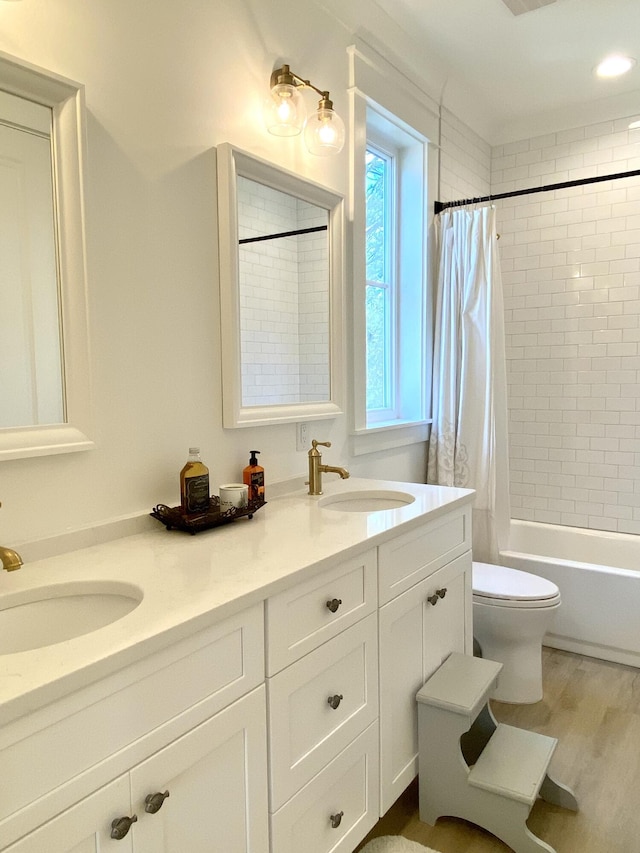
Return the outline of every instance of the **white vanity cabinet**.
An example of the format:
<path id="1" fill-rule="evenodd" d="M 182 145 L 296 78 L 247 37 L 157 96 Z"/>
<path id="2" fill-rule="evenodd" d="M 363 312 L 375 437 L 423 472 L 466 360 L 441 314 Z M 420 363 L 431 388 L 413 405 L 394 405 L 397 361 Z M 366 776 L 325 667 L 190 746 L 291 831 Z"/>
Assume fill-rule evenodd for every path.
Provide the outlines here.
<path id="1" fill-rule="evenodd" d="M 418 772 L 418 747 L 416 694 L 426 680 L 453 651 L 472 653 L 472 600 L 470 536 L 471 528 L 470 511 L 459 510 L 427 523 L 422 527 L 383 544 L 379 549 L 380 598 L 387 602 L 379 610 L 380 680 L 380 788 L 381 814 L 385 813 Z"/>
<path id="2" fill-rule="evenodd" d="M 268 853 L 264 687 L 261 686 L 116 779 L 8 848 L 6 853 L 136 853 L 240 853 Z M 111 837 L 112 821 L 121 821 L 126 833 L 120 840 Z"/>
<path id="3" fill-rule="evenodd" d="M 143 534 L 126 543 L 103 545 L 94 555 L 98 577 L 106 564 L 127 580 L 155 578 L 139 607 L 117 623 L 68 643 L 0 658 L 0 852 L 9 853 L 351 853 L 417 774 L 417 691 L 450 652 L 472 652 L 471 539 L 471 491 L 395 483 L 414 494 L 414 503 L 388 513 L 351 513 L 323 509 L 304 494 L 274 502 L 268 522 L 239 527 L 186 548 L 178 538 L 159 548 L 157 536 Z M 111 838 L 113 821 L 136 816 L 121 839 Z M 389 488 L 387 482 L 354 480 L 351 489 Z M 50 568 L 72 572 L 74 554 Z M 265 557 L 258 572 L 251 562 L 264 547 Z M 84 570 L 87 555 L 78 550 L 76 571 Z M 169 565 L 176 571 L 172 576 L 148 570 Z M 22 691 L 10 690 L 25 673 Z M 170 607 L 177 587 L 176 611 Z"/>
<path id="4" fill-rule="evenodd" d="M 266 738 L 264 685 L 250 693 L 131 770 L 131 811 L 138 816 L 138 822 L 132 827 L 133 853 L 245 853 L 268 853 L 268 841 L 266 770 Z M 146 810 L 154 807 L 153 797 L 160 808 L 154 813 Z"/>
<path id="5" fill-rule="evenodd" d="M 375 548 L 351 558 L 269 599 L 266 607 L 268 679 L 271 840 L 272 853 L 350 853 L 378 819 L 378 646 L 376 576 L 377 557 Z"/>
<path id="6" fill-rule="evenodd" d="M 0 850 L 10 853 L 186 853 L 269 853 L 268 822 L 263 607 L 260 603 L 62 700 L 4 728 L 0 742 L 1 790 Z M 111 838 L 113 820 L 137 817 L 122 839 Z"/>
<path id="7" fill-rule="evenodd" d="M 433 671 L 453 652 L 472 652 L 471 541 L 471 510 L 464 505 L 429 519 L 409 531 L 390 538 L 375 548 L 293 587 L 267 601 L 267 652 L 271 831 L 273 853 L 349 851 L 361 840 L 379 815 L 383 815 L 417 774 L 418 744 L 416 694 Z M 327 703 L 333 696 L 339 701 L 333 711 Z M 357 804 L 348 800 L 357 791 Z"/>

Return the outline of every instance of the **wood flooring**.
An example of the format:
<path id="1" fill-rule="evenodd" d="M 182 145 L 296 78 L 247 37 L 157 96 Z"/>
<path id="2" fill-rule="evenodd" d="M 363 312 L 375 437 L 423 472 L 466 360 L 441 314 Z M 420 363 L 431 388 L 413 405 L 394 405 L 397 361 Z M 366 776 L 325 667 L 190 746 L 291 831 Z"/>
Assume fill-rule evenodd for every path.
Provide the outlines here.
<path id="1" fill-rule="evenodd" d="M 581 809 L 574 813 L 537 800 L 528 822 L 530 830 L 560 853 L 640 853 L 640 670 L 545 647 L 543 651 L 544 700 L 532 705 L 514 705 L 492 702 L 493 715 L 500 721 L 555 737 L 559 740 L 550 769 L 552 777 L 573 789 Z M 419 820 L 417 782 L 412 784 L 378 823 L 357 850 L 373 837 L 398 834 L 444 853 L 509 853 L 509 848 L 489 833 L 458 819 L 440 818 L 433 828 Z"/>

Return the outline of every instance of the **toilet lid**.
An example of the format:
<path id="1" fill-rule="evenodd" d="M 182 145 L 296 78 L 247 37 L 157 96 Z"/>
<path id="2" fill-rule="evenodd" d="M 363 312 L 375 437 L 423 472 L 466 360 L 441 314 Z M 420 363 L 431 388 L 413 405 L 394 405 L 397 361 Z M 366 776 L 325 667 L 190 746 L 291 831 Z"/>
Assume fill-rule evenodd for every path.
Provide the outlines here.
<path id="1" fill-rule="evenodd" d="M 553 582 L 530 573 L 502 566 L 477 562 L 473 562 L 472 580 L 473 594 L 475 600 L 490 599 L 504 606 L 533 606 L 552 606 L 560 601 L 560 592 L 558 588 Z"/>

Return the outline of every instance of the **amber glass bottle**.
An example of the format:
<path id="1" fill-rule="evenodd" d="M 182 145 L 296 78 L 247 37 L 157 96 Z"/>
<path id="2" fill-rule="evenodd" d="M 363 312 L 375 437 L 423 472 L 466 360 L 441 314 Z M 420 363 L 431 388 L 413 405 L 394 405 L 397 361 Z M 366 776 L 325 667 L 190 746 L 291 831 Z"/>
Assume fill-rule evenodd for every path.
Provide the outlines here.
<path id="1" fill-rule="evenodd" d="M 257 456 L 260 452 L 253 449 L 250 453 L 250 459 L 249 464 L 243 469 L 243 481 L 248 487 L 248 497 L 249 501 L 264 501 L 265 497 L 265 489 L 264 468 L 258 464 Z"/>
<path id="2" fill-rule="evenodd" d="M 209 508 L 210 504 L 209 479 L 209 470 L 201 460 L 199 447 L 190 447 L 187 461 L 180 473 L 181 508 L 183 513 L 188 514 L 203 512 Z"/>

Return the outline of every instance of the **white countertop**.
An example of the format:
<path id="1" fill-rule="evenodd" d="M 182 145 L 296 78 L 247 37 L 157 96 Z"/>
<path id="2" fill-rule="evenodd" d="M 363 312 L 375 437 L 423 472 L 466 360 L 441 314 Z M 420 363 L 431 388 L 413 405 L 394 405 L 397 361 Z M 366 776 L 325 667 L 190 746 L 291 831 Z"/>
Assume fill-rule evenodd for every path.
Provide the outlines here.
<path id="1" fill-rule="evenodd" d="M 250 519 L 244 519 L 192 536 L 180 531 L 166 531 L 159 521 L 157 530 L 134 535 L 24 565 L 18 572 L 0 572 L 0 609 L 5 594 L 80 580 L 107 580 L 135 585 L 143 600 L 134 610 L 114 623 L 74 639 L 30 651 L 0 655 L 0 725 L 32 711 L 264 599 L 330 564 L 337 556 L 349 557 L 419 525 L 427 515 L 433 518 L 472 501 L 472 490 L 368 479 L 325 480 L 324 496 L 359 490 L 396 490 L 412 494 L 414 502 L 395 509 L 373 512 L 345 512 L 319 508 L 318 499 L 302 490 L 271 500 Z"/>

